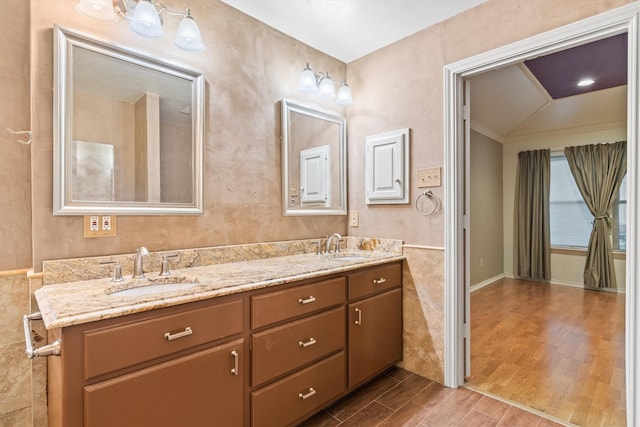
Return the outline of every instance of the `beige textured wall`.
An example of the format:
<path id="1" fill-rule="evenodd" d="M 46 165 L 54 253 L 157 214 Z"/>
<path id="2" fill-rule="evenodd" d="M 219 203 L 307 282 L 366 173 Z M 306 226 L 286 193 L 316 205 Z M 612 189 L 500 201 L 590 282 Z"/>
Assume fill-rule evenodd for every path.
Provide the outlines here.
<path id="1" fill-rule="evenodd" d="M 74 129 L 73 134 L 76 140 L 114 145 L 114 163 L 116 167 L 114 171 L 114 190 L 115 200 L 133 200 L 135 196 L 133 187 L 134 177 L 133 172 L 135 168 L 133 164 L 134 160 L 134 104 L 106 99 L 80 92 L 75 92 L 74 97 L 74 114 L 77 118 L 74 122 Z M 110 126 L 109 123 L 119 123 L 119 126 Z"/>
<path id="2" fill-rule="evenodd" d="M 6 0 L 0 10 L 0 78 L 0 184 L 2 191 L 2 208 L 0 212 L 0 241 L 4 242 L 0 250 L 0 271 L 31 267 L 31 210 L 30 157 L 32 146 L 17 143 L 18 139 L 29 139 L 24 135 L 17 137 L 9 134 L 5 129 L 10 128 L 17 131 L 30 130 L 29 107 L 29 4 L 23 0 Z"/>
<path id="3" fill-rule="evenodd" d="M 31 370 L 32 363 L 24 356 L 24 339 L 21 326 L 21 316 L 29 311 L 29 287 L 25 268 L 31 267 L 31 199 L 30 158 L 32 147 L 18 143 L 17 139 L 28 139 L 24 134 L 16 138 L 5 131 L 7 127 L 19 131 L 31 129 L 29 110 L 29 3 L 22 0 L 5 0 L 0 10 L 0 93 L 0 185 L 2 192 L 2 208 L 0 212 L 0 240 L 4 243 L 0 249 L 0 426 L 11 426 L 20 427 L 33 425 Z M 41 368 L 42 364 L 33 364 Z"/>
<path id="4" fill-rule="evenodd" d="M 297 81 L 306 62 L 337 77 L 345 75 L 345 65 L 215 0 L 166 1 L 168 7 L 189 7 L 202 30 L 206 50 L 202 53 L 187 53 L 174 47 L 171 38 L 179 21 L 176 17 L 164 16 L 168 36 L 160 40 L 144 39 L 131 32 L 124 21 L 111 25 L 98 24 L 75 13 L 76 0 L 32 0 L 32 112 L 36 142 L 33 148 L 33 214 L 34 268 L 39 272 L 42 260 L 130 252 L 143 244 L 153 251 L 169 249 L 316 237 L 334 232 L 347 233 L 345 216 L 321 217 L 282 217 L 280 203 L 280 117 L 279 100 L 284 97 L 311 104 L 317 99 L 297 92 Z M 202 71 L 206 74 L 205 165 L 205 214 L 201 216 L 118 216 L 118 236 L 114 238 L 83 239 L 82 217 L 52 216 L 52 27 L 54 23 L 143 51 Z M 321 102 L 318 106 L 344 114 L 344 108 L 337 108 L 333 102 Z"/>
<path id="5" fill-rule="evenodd" d="M 413 246 L 408 261 L 405 291 L 417 295 L 417 300 L 405 306 L 405 322 L 418 323 L 415 319 L 422 315 L 423 328 L 414 341 L 405 342 L 405 366 L 439 381 L 442 377 L 432 373 L 442 371 L 443 366 L 426 366 L 413 358 L 420 353 L 433 364 L 441 363 L 444 337 L 433 335 L 439 330 L 427 330 L 425 325 L 436 325 L 442 322 L 444 310 L 444 286 L 413 272 L 440 269 L 430 273 L 444 280 L 443 263 L 438 262 L 440 255 L 431 248 L 441 248 L 444 244 L 444 212 L 434 217 L 422 217 L 415 210 L 414 201 L 419 192 L 416 183 L 416 169 L 433 166 L 444 166 L 444 120 L 443 67 L 446 65 L 632 2 L 632 0 L 564 0 L 489 0 L 479 6 L 432 27 L 424 30 L 348 64 L 347 71 L 349 84 L 354 94 L 354 104 L 348 109 L 349 131 L 349 210 L 359 210 L 361 226 L 349 229 L 349 234 L 355 236 L 375 236 L 400 239 Z M 403 127 L 412 128 L 411 169 L 411 204 L 397 206 L 366 206 L 364 196 L 364 142 L 366 136 Z M 443 181 L 443 186 L 433 190 L 441 199 L 448 184 Z"/>
<path id="6" fill-rule="evenodd" d="M 503 191 L 502 144 L 472 130 L 471 135 L 470 194 L 471 206 L 470 282 L 472 286 L 500 275 L 504 274 L 503 235 Z"/>

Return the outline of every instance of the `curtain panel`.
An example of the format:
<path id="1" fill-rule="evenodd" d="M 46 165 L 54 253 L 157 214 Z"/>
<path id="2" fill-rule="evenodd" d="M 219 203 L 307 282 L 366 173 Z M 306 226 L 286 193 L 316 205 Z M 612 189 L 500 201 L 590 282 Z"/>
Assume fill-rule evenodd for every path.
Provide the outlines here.
<path id="1" fill-rule="evenodd" d="M 550 149 L 527 151 L 518 153 L 518 162 L 516 182 L 516 197 L 514 214 L 517 273 L 520 278 L 547 282 L 551 279 L 550 266 L 550 224 L 549 205 L 550 183 Z"/>
<path id="2" fill-rule="evenodd" d="M 626 140 L 613 143 L 579 146 L 565 148 L 565 153 L 570 169 L 583 198 L 590 212 L 594 217 L 593 226 L 589 241 L 584 271 L 584 286 L 594 288 L 616 288 L 616 282 L 612 249 L 610 238 L 611 220 L 611 210 L 626 172 Z"/>

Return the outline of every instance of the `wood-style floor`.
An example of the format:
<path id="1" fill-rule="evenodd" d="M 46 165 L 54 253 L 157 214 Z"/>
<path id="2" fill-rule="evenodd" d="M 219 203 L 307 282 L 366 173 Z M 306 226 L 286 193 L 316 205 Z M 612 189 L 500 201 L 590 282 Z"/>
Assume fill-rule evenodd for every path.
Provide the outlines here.
<path id="1" fill-rule="evenodd" d="M 625 426 L 625 363 L 624 350 L 625 298 L 623 294 L 591 291 L 574 288 L 508 279 L 503 279 L 471 294 L 471 343 L 472 366 L 468 386 L 522 404 L 579 426 Z"/>
<path id="2" fill-rule="evenodd" d="M 401 426 L 428 427 L 464 426 L 469 427 L 561 427 L 562 425 L 546 418 L 466 388 L 453 389 L 444 387 L 425 378 L 400 368 L 394 368 L 303 423 L 300 427 L 352 427 L 356 426 L 369 427 L 377 426 L 396 427 Z"/>

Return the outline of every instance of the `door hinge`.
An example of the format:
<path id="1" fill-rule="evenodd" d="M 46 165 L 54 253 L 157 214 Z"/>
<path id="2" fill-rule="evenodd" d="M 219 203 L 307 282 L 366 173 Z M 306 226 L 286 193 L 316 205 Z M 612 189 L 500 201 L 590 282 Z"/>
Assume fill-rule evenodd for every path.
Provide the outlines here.
<path id="1" fill-rule="evenodd" d="M 470 229 L 470 220 L 469 215 L 463 215 L 463 228 L 466 230 Z"/>
<path id="2" fill-rule="evenodd" d="M 468 105 L 463 105 L 463 119 L 469 121 L 470 119 L 470 109 Z"/>
<path id="3" fill-rule="evenodd" d="M 463 336 L 464 338 L 469 339 L 470 337 L 470 325 L 468 322 L 463 324 L 464 331 L 463 332 L 464 335 Z"/>

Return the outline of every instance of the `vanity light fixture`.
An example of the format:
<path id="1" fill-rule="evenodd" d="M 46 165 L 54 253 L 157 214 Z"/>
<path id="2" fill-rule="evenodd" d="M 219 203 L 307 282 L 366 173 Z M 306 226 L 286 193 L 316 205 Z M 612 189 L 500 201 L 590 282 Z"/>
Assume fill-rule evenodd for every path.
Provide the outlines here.
<path id="1" fill-rule="evenodd" d="M 335 99 L 335 102 L 339 105 L 347 106 L 352 104 L 353 100 L 351 91 L 345 79 L 336 94 L 334 86 L 334 82 L 330 77 L 328 72 L 315 74 L 308 63 L 302 73 L 299 80 L 298 88 L 301 92 L 312 93 L 317 93 L 319 98 L 330 99 Z"/>
<path id="2" fill-rule="evenodd" d="M 121 17 L 130 21 L 130 29 L 137 34 L 149 38 L 160 38 L 164 36 L 163 24 L 160 16 L 163 12 L 172 15 L 182 16 L 183 18 L 178 27 L 174 41 L 177 47 L 187 51 L 200 52 L 204 50 L 204 46 L 199 28 L 191 15 L 190 8 L 183 11 L 171 11 L 165 5 L 148 0 L 79 0 L 76 9 L 80 14 L 104 23 L 115 23 Z"/>

